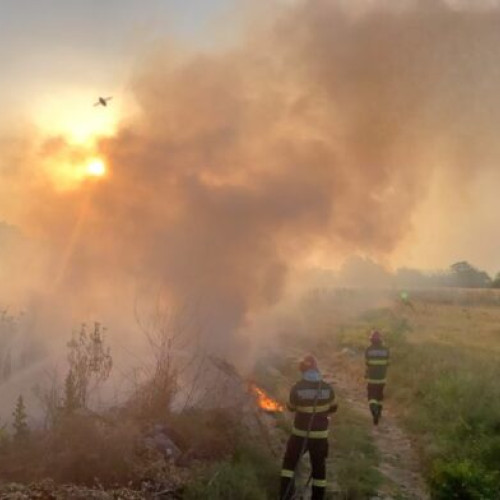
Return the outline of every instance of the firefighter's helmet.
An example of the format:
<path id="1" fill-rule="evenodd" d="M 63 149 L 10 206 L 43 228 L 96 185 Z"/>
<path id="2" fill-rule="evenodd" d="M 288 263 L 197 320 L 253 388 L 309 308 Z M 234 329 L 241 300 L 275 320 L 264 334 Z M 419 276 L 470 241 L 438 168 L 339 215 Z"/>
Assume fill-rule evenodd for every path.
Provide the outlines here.
<path id="1" fill-rule="evenodd" d="M 373 343 L 378 343 L 382 342 L 382 336 L 379 331 L 375 330 L 373 330 L 370 335 L 370 341 Z"/>
<path id="2" fill-rule="evenodd" d="M 315 357 L 313 355 L 309 354 L 304 357 L 301 361 L 299 365 L 300 372 L 304 372 L 312 369 L 317 371 L 318 367 L 317 362 Z"/>

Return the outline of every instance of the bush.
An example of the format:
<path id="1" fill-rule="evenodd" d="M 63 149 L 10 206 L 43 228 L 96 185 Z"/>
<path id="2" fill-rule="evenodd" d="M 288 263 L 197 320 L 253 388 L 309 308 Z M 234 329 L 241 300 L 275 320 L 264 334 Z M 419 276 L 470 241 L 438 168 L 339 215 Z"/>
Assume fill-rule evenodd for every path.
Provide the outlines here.
<path id="1" fill-rule="evenodd" d="M 133 478 L 133 463 L 139 430 L 130 424 L 122 424 L 116 423 L 110 425 L 92 416 L 74 414 L 64 417 L 50 435 L 49 447 L 52 452 L 46 464 L 46 472 L 56 480 L 63 483 L 70 482 L 78 484 L 93 485 L 96 479 L 104 485 L 125 484 Z"/>
<path id="2" fill-rule="evenodd" d="M 433 500 L 491 500 L 495 498 L 499 498 L 500 492 L 498 488 L 498 475 L 487 470 L 469 460 L 460 460 L 456 461 L 448 462 L 437 461 L 430 478 L 431 494 Z"/>
<path id="3" fill-rule="evenodd" d="M 46 449 L 42 440 L 36 433 L 30 433 L 30 437 L 21 443 L 18 441 L 5 437 L 0 447 L 0 482 L 30 482 L 44 477 L 44 461 L 46 458 Z"/>
<path id="4" fill-rule="evenodd" d="M 232 455 L 238 442 L 241 431 L 241 426 L 238 419 L 238 415 L 222 410 L 199 410 L 191 409 L 178 414 L 171 414 L 168 419 L 167 426 L 169 433 L 181 449 L 188 450 L 191 458 L 207 460 L 220 460 Z"/>

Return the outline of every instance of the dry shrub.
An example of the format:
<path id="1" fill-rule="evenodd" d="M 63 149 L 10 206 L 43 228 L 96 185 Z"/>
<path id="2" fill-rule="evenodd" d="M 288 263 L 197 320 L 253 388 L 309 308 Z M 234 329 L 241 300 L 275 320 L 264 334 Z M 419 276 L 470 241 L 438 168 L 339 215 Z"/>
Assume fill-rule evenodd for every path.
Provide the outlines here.
<path id="1" fill-rule="evenodd" d="M 172 401 L 177 390 L 177 381 L 175 373 L 168 363 L 164 363 L 165 359 L 159 359 L 155 367 L 154 373 L 148 375 L 148 380 L 138 384 L 127 404 L 128 410 L 133 417 L 138 421 L 144 424 L 152 422 L 159 422 L 163 423 L 170 411 Z"/>
<path id="2" fill-rule="evenodd" d="M 46 463 L 46 473 L 59 482 L 69 482 L 88 485 L 95 484 L 96 480 L 105 486 L 127 483 L 134 478 L 134 461 L 139 432 L 138 428 L 130 422 L 117 422 L 107 423 L 93 416 L 75 414 L 63 418 L 50 435 L 50 446 L 51 452 Z"/>
<path id="3" fill-rule="evenodd" d="M 0 481 L 15 482 L 29 482 L 43 478 L 45 473 L 44 467 L 45 467 L 44 461 L 46 456 L 47 444 L 42 434 L 32 432 L 29 437 L 21 444 L 11 439 L 5 439 L 0 449 Z"/>
<path id="4" fill-rule="evenodd" d="M 142 312 L 137 303 L 135 312 L 137 324 L 149 347 L 148 359 L 134 373 L 135 388 L 128 405 L 135 417 L 144 423 L 165 423 L 175 403 L 185 408 L 196 405 L 196 395 L 203 391 L 203 381 L 206 369 L 206 357 L 200 341 L 202 330 L 199 320 L 198 299 L 187 297 L 173 304 L 165 291 L 160 289 L 156 299 Z M 179 404 L 179 392 L 183 392 L 183 404 Z"/>
<path id="5" fill-rule="evenodd" d="M 33 434 L 20 445 L 12 441 L 0 451 L 0 480 L 9 481 L 30 482 L 49 477 L 60 483 L 69 483 L 82 484 L 90 486 L 98 483 L 104 486 L 124 485 L 135 479 L 135 469 L 136 450 L 139 433 L 138 427 L 129 422 L 105 422 L 96 416 L 73 414 L 60 419 L 57 425 L 52 430 Z"/>
<path id="6" fill-rule="evenodd" d="M 186 450 L 190 458 L 205 460 L 212 460 L 224 458 L 233 453 L 241 434 L 241 428 L 239 416 L 234 412 L 219 409 L 209 410 L 199 410 L 191 409 L 178 414 L 170 415 L 168 423 L 169 431 L 174 440 L 182 449 Z"/>

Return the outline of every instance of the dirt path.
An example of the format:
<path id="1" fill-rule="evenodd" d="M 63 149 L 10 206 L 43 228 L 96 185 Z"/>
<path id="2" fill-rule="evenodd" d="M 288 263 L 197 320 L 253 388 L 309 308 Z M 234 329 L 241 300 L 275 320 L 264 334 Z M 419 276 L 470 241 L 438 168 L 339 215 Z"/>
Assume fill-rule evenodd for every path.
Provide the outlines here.
<path id="1" fill-rule="evenodd" d="M 410 440 L 398 423 L 392 407 L 389 400 L 384 407 L 383 417 L 378 427 L 373 426 L 371 432 L 380 455 L 379 470 L 386 479 L 386 483 L 379 494 L 379 498 L 393 499 L 424 500 L 429 498 L 423 478 L 420 472 L 419 461 Z M 368 409 L 364 383 L 361 373 L 356 373 L 352 368 L 353 360 L 358 367 L 360 359 L 347 352 L 342 354 L 337 354 L 333 360 L 330 358 L 329 362 L 322 363 L 325 373 L 325 378 L 332 381 L 337 391 L 344 401 L 347 401 L 354 411 L 367 414 Z"/>

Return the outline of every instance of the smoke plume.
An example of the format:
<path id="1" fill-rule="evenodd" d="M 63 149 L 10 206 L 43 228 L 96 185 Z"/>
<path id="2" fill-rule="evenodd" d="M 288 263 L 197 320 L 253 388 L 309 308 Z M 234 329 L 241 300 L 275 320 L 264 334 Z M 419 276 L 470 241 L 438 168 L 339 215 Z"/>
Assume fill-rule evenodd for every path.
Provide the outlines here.
<path id="1" fill-rule="evenodd" d="M 97 182 L 83 182 L 78 189 L 59 192 L 43 182 L 29 183 L 21 226 L 44 241 L 50 258 L 49 282 L 68 300 L 80 301 L 96 312 L 102 307 L 131 309 L 136 290 L 162 282 L 173 301 L 194 300 L 207 338 L 218 347 L 235 348 L 235 334 L 256 312 L 278 302 L 291 275 L 315 251 L 334 259 L 353 253 L 387 259 L 411 229 L 412 214 L 427 191 L 435 169 L 449 172 L 450 181 L 464 187 L 476 171 L 494 165 L 500 157 L 497 127 L 500 122 L 500 71 L 500 10 L 459 7 L 442 2 L 407 2 L 395 9 L 387 2 L 355 13 L 332 0 L 311 0 L 274 8 L 274 21 L 252 27 L 245 42 L 227 49 L 187 55 L 174 54 L 171 48 L 154 52 L 137 73 L 131 86 L 140 114 L 122 126 L 115 136 L 100 141 L 99 148 L 109 167 L 109 176 Z M 53 142 L 42 154 L 49 157 L 66 146 Z"/>

